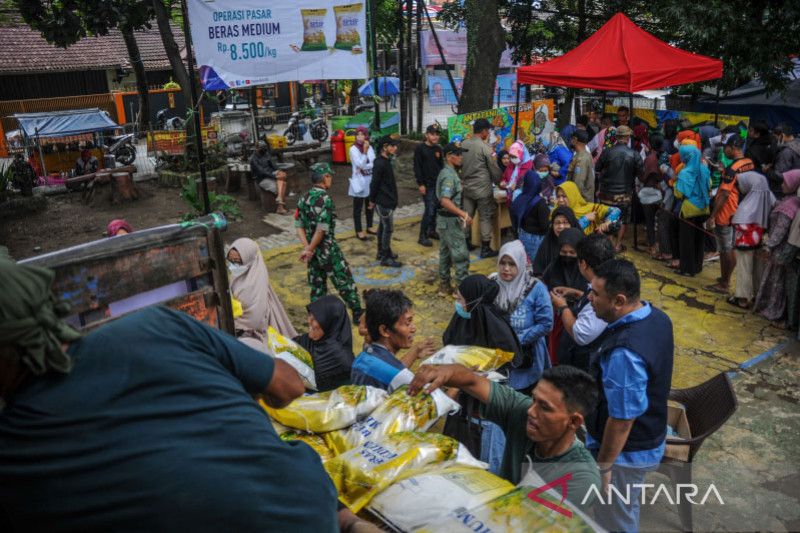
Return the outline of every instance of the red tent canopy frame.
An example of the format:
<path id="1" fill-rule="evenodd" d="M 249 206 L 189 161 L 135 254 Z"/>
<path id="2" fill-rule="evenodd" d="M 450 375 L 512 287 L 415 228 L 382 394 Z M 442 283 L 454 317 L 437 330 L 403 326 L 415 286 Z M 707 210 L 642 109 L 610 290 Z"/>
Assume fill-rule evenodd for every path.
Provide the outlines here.
<path id="1" fill-rule="evenodd" d="M 628 92 L 634 92 L 721 78 L 723 70 L 723 61 L 681 50 L 665 43 L 637 26 L 622 13 L 617 13 L 595 33 L 571 51 L 550 61 L 536 65 L 519 67 L 517 71 L 517 84 L 531 84 Z"/>

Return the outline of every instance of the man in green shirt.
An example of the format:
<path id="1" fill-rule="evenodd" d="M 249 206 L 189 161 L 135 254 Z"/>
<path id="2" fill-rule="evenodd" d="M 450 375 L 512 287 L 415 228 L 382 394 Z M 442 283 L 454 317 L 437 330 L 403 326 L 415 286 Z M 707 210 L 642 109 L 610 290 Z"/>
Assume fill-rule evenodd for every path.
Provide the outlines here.
<path id="1" fill-rule="evenodd" d="M 505 433 L 506 443 L 500 475 L 514 484 L 519 483 L 522 477 L 522 467 L 529 456 L 533 470 L 548 484 L 570 474 L 563 493 L 571 503 L 587 509 L 594 501 L 595 490 L 590 493 L 590 486 L 600 487 L 601 480 L 598 468 L 591 454 L 576 437 L 576 431 L 584 423 L 584 418 L 598 402 L 598 393 L 595 381 L 589 374 L 577 368 L 565 365 L 545 369 L 530 398 L 505 385 L 492 382 L 461 365 L 421 365 L 408 389 L 409 394 L 415 394 L 421 390 L 429 393 L 441 386 L 457 387 L 482 402 L 481 417 L 499 425 Z"/>
<path id="2" fill-rule="evenodd" d="M 462 202 L 462 185 L 456 169 L 461 166 L 463 159 L 462 153 L 467 151 L 455 143 L 450 143 L 444 148 L 445 164 L 437 177 L 436 188 L 436 197 L 439 201 L 439 208 L 437 214 L 436 230 L 440 237 L 439 262 L 439 276 L 440 280 L 439 291 L 440 296 L 451 296 L 454 292 L 450 282 L 450 276 L 451 266 L 455 267 L 456 283 L 460 284 L 469 274 L 469 254 L 464 237 L 464 228 L 473 222 L 471 216 L 461 208 Z"/>

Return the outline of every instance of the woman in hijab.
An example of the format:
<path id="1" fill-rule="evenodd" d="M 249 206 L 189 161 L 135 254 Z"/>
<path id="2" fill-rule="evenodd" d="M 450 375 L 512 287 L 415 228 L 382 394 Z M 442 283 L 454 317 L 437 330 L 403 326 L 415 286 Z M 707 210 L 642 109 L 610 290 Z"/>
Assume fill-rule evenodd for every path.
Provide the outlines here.
<path id="1" fill-rule="evenodd" d="M 548 291 L 560 287 L 566 287 L 578 290 L 582 292 L 587 289 L 587 281 L 580 272 L 577 257 L 577 245 L 585 237 L 582 231 L 575 228 L 566 228 L 559 237 L 559 254 L 546 269 L 541 278 L 547 286 Z M 554 315 L 553 329 L 548 339 L 548 349 L 552 363 L 557 364 L 556 356 L 563 328 L 560 316 Z M 575 299 L 566 299 L 569 306 L 575 304 Z"/>
<path id="2" fill-rule="evenodd" d="M 367 233 L 373 234 L 377 233 L 372 229 L 373 223 L 373 210 L 369 208 L 368 199 L 375 153 L 369 142 L 369 131 L 361 125 L 356 131 L 355 143 L 350 147 L 349 154 L 352 168 L 352 172 L 348 191 L 348 195 L 353 198 L 353 209 L 354 227 L 357 238 L 367 241 L 368 235 L 362 231 L 361 213 L 363 208 L 366 218 Z"/>
<path id="3" fill-rule="evenodd" d="M 572 210 L 568 207 L 558 206 L 552 212 L 550 216 L 551 220 L 548 231 L 539 247 L 535 257 L 532 262 L 532 270 L 534 276 L 540 277 L 549 264 L 559 255 L 560 247 L 558 243 L 558 239 L 562 231 L 570 227 L 580 229 L 579 223 Z"/>
<path id="4" fill-rule="evenodd" d="M 796 306 L 795 300 L 789 306 L 789 295 L 796 293 L 787 289 L 797 287 L 798 270 L 794 260 L 797 253 L 797 248 L 788 243 L 789 232 L 795 217 L 800 209 L 800 198 L 796 194 L 800 184 L 800 168 L 783 172 L 783 183 L 781 189 L 785 197 L 772 209 L 767 237 L 764 241 L 764 246 L 760 251 L 766 264 L 753 307 L 753 311 L 772 321 L 781 320 L 790 306 L 793 312 Z M 796 323 L 791 317 L 787 317 L 787 326 L 791 329 L 795 329 Z"/>
<path id="5" fill-rule="evenodd" d="M 557 187 L 556 192 L 556 205 L 570 208 L 573 212 L 585 234 L 590 234 L 597 231 L 602 232 L 608 231 L 612 223 L 620 219 L 621 212 L 618 208 L 596 203 L 587 202 L 582 196 L 576 184 L 570 181 L 566 181 Z"/>
<path id="6" fill-rule="evenodd" d="M 692 144 L 682 144 L 679 150 L 680 158 L 683 165 L 678 174 L 674 189 L 675 197 L 680 200 L 680 208 L 676 209 L 679 220 L 678 224 L 677 241 L 672 244 L 673 251 L 678 250 L 678 273 L 685 276 L 694 276 L 702 271 L 704 256 L 704 233 L 703 226 L 710 212 L 710 191 L 711 179 L 709 170 L 703 162 L 700 150 Z"/>
<path id="7" fill-rule="evenodd" d="M 500 169 L 504 176 L 507 169 L 510 165 L 510 158 L 509 154 L 507 150 L 500 150 L 497 154 L 497 162 Z"/>
<path id="8" fill-rule="evenodd" d="M 115 219 L 108 223 L 107 230 L 107 237 L 115 237 L 115 236 L 128 234 L 133 232 L 131 225 L 126 221 L 122 219 Z"/>
<path id="9" fill-rule="evenodd" d="M 462 345 L 495 348 L 514 353 L 515 357 L 510 366 L 517 367 L 522 364 L 523 350 L 506 314 L 495 305 L 495 301 L 500 292 L 500 286 L 483 275 L 469 275 L 458 287 L 458 298 L 455 303 L 455 312 L 443 335 L 443 345 Z M 479 403 L 467 394 L 459 393 L 458 400 L 462 408 L 456 415 L 447 416 L 443 433 L 460 441 L 476 456 L 489 463 L 494 472 L 499 472 L 505 443 L 503 432 L 498 426 L 479 418 Z"/>
<path id="10" fill-rule="evenodd" d="M 501 184 L 501 187 L 508 191 L 508 203 L 511 203 L 518 189 L 521 189 L 522 181 L 527 172 L 533 169 L 533 160 L 524 144 L 520 141 L 515 141 L 509 148 L 507 153 L 508 157 L 508 163 L 505 167 Z"/>
<path id="11" fill-rule="evenodd" d="M 520 367 L 511 370 L 509 376 L 509 386 L 522 393 L 528 395 L 544 370 L 550 366 L 547 348 L 547 336 L 552 329 L 553 317 L 553 310 L 547 287 L 533 276 L 528 267 L 526 250 L 521 241 L 515 240 L 507 243 L 500 248 L 498 263 L 498 271 L 489 277 L 498 284 L 500 290 L 495 300 L 495 306 L 510 316 L 510 323 L 525 353 L 524 362 Z"/>
<path id="12" fill-rule="evenodd" d="M 771 193 L 766 176 L 754 171 L 740 173 L 737 177 L 737 187 L 740 194 L 739 205 L 731 220 L 734 230 L 734 243 L 736 259 L 736 285 L 734 296 L 728 299 L 729 303 L 744 309 L 748 308 L 755 293 L 755 289 L 760 285 L 760 279 L 756 278 L 755 261 L 755 251 L 760 247 L 764 232 L 768 226 L 771 209 L 775 202 L 775 196 Z"/>
<path id="13" fill-rule="evenodd" d="M 280 301 L 270 285 L 267 269 L 257 243 L 250 239 L 242 238 L 234 241 L 227 254 L 228 265 L 231 276 L 230 290 L 232 295 L 242 306 L 242 315 L 234 319 L 236 335 L 242 342 L 261 351 L 266 351 L 265 341 L 267 337 L 267 330 L 270 325 L 285 337 L 294 338 L 297 334 Z"/>
<path id="14" fill-rule="evenodd" d="M 345 305 L 339 298 L 333 295 L 327 295 L 309 304 L 306 308 L 308 312 L 308 333 L 298 336 L 294 340 L 301 346 L 309 352 L 314 363 L 314 370 L 318 391 L 322 392 L 334 389 L 342 385 L 349 384 L 352 364 L 354 359 L 352 337 L 352 329 Z"/>
<path id="15" fill-rule="evenodd" d="M 545 200 L 541 197 L 542 182 L 538 174 L 529 168 L 522 178 L 522 187 L 515 192 L 510 208 L 510 216 L 512 225 L 524 247 L 530 262 L 536 255 L 540 245 L 548 231 L 550 211 Z"/>

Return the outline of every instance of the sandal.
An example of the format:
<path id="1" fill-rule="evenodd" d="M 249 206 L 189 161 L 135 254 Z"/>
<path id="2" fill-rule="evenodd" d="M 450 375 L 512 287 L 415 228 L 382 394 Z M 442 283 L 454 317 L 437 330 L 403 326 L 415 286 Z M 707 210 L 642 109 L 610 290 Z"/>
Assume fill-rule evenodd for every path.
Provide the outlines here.
<path id="1" fill-rule="evenodd" d="M 363 241 L 367 241 L 371 239 L 370 238 L 368 235 L 364 234 L 365 235 L 359 235 L 357 232 L 356 236 L 359 240 Z"/>
<path id="2" fill-rule="evenodd" d="M 617 247 L 615 247 L 615 253 L 619 254 L 625 252 L 627 249 L 625 245 L 623 244 L 621 244 Z"/>
<path id="3" fill-rule="evenodd" d="M 373 235 L 377 235 L 377 230 L 372 228 L 369 228 L 365 231 L 369 234 Z"/>
<path id="4" fill-rule="evenodd" d="M 734 296 L 729 297 L 725 300 L 729 304 L 737 307 L 741 309 L 746 310 L 750 307 L 747 303 L 742 304 L 739 298 Z"/>
<path id="5" fill-rule="evenodd" d="M 704 287 L 705 289 L 715 293 L 727 295 L 729 291 L 729 290 L 727 286 L 724 287 L 718 283 L 714 284 L 708 285 Z"/>

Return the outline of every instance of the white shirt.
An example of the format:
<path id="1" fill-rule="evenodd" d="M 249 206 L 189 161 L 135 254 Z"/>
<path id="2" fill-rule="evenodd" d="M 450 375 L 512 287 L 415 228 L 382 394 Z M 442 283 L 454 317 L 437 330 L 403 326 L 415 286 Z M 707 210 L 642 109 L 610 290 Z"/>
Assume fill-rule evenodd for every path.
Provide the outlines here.
<path id="1" fill-rule="evenodd" d="M 573 327 L 572 336 L 577 345 L 586 346 L 601 335 L 609 324 L 603 320 L 598 318 L 590 302 L 579 312 Z M 592 290 L 590 284 L 586 290 Z"/>
<path id="2" fill-rule="evenodd" d="M 371 145 L 366 154 L 361 151 L 358 146 L 354 144 L 349 151 L 352 169 L 348 194 L 350 197 L 364 198 L 369 196 L 369 192 L 373 166 L 375 158 L 375 153 Z"/>

